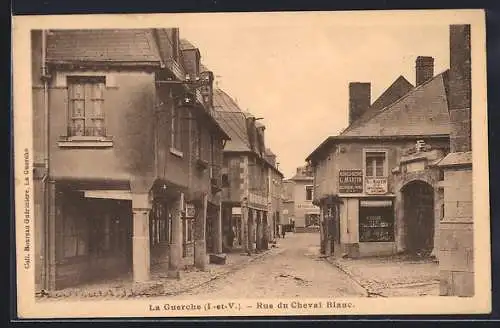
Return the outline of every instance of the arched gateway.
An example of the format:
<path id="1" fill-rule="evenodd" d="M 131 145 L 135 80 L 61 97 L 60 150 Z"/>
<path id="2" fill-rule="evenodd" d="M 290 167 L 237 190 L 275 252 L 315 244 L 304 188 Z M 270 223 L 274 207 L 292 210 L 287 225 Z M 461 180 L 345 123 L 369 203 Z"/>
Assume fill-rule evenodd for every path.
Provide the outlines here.
<path id="1" fill-rule="evenodd" d="M 406 251 L 413 254 L 428 255 L 432 252 L 434 245 L 435 222 L 434 199 L 434 188 L 426 182 L 419 180 L 415 180 L 405 185 L 402 189 L 404 213 L 403 218 L 405 223 Z"/>

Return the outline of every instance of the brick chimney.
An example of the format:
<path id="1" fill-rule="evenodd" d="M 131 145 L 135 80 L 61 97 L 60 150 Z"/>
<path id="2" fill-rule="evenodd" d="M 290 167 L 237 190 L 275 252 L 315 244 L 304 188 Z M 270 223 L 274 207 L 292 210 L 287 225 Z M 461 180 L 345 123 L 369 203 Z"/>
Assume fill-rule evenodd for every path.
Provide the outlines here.
<path id="1" fill-rule="evenodd" d="M 470 25 L 450 25 L 450 60 L 449 83 L 449 110 L 451 126 L 450 137 L 450 152 L 465 152 L 471 150 L 471 56 Z"/>
<path id="2" fill-rule="evenodd" d="M 366 110 L 370 107 L 371 101 L 371 84 L 362 82 L 350 82 L 349 85 L 349 125 L 361 117 Z"/>
<path id="3" fill-rule="evenodd" d="M 433 57 L 425 56 L 418 56 L 416 60 L 415 68 L 416 76 L 416 86 L 418 86 L 429 80 L 433 78 L 434 74 L 434 59 Z"/>

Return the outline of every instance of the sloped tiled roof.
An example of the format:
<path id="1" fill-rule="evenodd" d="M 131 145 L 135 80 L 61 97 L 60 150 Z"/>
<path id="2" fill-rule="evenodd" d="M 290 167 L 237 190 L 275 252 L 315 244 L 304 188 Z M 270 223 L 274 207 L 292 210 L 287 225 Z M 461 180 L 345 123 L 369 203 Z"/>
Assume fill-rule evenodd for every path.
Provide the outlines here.
<path id="1" fill-rule="evenodd" d="M 276 156 L 276 154 L 274 154 L 274 153 L 270 148 L 266 148 L 265 152 L 267 156 Z"/>
<path id="2" fill-rule="evenodd" d="M 225 144 L 224 151 L 235 152 L 252 152 L 258 154 L 250 147 L 250 138 L 248 132 L 246 119 L 253 116 L 251 113 L 243 112 L 232 98 L 226 93 L 220 89 L 214 87 L 213 102 L 214 112 L 213 116 L 230 138 Z M 283 174 L 263 155 L 262 160 L 275 170 L 279 174 L 283 177 Z M 269 148 L 265 148 L 264 155 L 275 155 Z"/>
<path id="3" fill-rule="evenodd" d="M 441 135 L 450 133 L 447 94 L 447 71 L 436 76 L 432 79 L 421 85 L 414 88 L 404 96 L 388 106 L 379 111 L 372 117 L 358 126 L 345 131 L 340 135 L 353 137 L 360 136 L 394 136 L 403 135 L 407 136 L 416 135 Z"/>
<path id="4" fill-rule="evenodd" d="M 197 47 L 192 44 L 189 40 L 185 39 L 180 39 L 180 49 L 184 50 L 191 49 L 197 49 Z"/>
<path id="5" fill-rule="evenodd" d="M 223 91 L 219 89 L 215 88 L 213 98 L 214 116 L 221 126 L 231 138 L 226 144 L 224 150 L 229 151 L 251 151 L 248 136 L 246 122 L 246 115 L 241 110 L 232 98 Z"/>
<path id="6" fill-rule="evenodd" d="M 472 151 L 467 151 L 469 152 L 453 152 L 448 154 L 437 164 L 441 167 L 453 166 L 466 165 L 471 165 L 472 163 Z"/>
<path id="7" fill-rule="evenodd" d="M 47 41 L 47 61 L 55 63 L 60 62 L 138 62 L 155 63 L 160 64 L 161 60 L 160 54 L 152 34 L 152 30 L 146 29 L 91 29 L 85 30 L 53 30 L 49 33 Z"/>
<path id="8" fill-rule="evenodd" d="M 338 140 L 359 139 L 371 139 L 380 137 L 389 138 L 397 138 L 417 136 L 436 136 L 440 137 L 449 135 L 450 131 L 450 122 L 448 108 L 448 70 L 437 75 L 430 80 L 412 89 L 408 93 L 391 104 L 379 110 L 375 111 L 366 118 L 354 124 L 346 129 L 338 136 L 331 136 L 325 139 L 306 159 L 306 161 L 312 160 L 326 149 L 333 142 Z"/>
<path id="9" fill-rule="evenodd" d="M 342 135 L 368 121 L 373 117 L 381 110 L 390 105 L 405 95 L 415 87 L 403 76 L 399 76 L 373 103 L 360 118 L 355 121 L 340 134 Z"/>

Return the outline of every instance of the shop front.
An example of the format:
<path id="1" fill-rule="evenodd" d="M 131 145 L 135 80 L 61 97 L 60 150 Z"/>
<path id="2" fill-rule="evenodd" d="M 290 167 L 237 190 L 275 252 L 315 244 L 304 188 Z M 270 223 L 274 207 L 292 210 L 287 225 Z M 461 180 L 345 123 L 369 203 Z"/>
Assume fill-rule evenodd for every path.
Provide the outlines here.
<path id="1" fill-rule="evenodd" d="M 130 200 L 123 199 L 101 198 L 103 195 L 96 195 L 91 191 L 83 191 L 67 189 L 59 192 L 59 202 L 56 212 L 55 238 L 54 242 L 55 254 L 55 287 L 59 289 L 78 285 L 84 283 L 123 276 L 131 272 L 132 268 L 132 208 Z"/>
<path id="2" fill-rule="evenodd" d="M 395 207 L 395 195 L 389 191 L 389 179 L 381 174 L 377 176 L 365 176 L 362 169 L 347 169 L 339 171 L 339 193 L 325 198 L 321 201 L 321 233 L 323 242 L 321 251 L 326 254 L 353 258 L 365 256 L 378 256 L 394 254 L 396 250 L 395 236 L 396 230 Z"/>

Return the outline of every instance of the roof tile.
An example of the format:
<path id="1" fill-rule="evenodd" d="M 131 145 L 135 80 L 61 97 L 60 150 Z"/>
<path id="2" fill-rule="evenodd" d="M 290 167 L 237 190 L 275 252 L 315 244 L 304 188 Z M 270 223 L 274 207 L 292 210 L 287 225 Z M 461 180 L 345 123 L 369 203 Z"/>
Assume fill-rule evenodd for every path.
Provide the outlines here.
<path id="1" fill-rule="evenodd" d="M 414 88 L 407 94 L 390 105 L 379 111 L 367 121 L 353 128 L 344 131 L 341 136 L 372 136 L 425 135 L 436 135 L 449 134 L 450 130 L 446 86 L 445 72 L 436 76 L 424 84 Z"/>
<path id="2" fill-rule="evenodd" d="M 102 62 L 160 62 L 160 55 L 152 37 L 151 30 L 145 29 L 91 29 L 85 30 L 52 30 L 48 37 L 47 61 L 52 62 L 77 62 L 81 61 Z"/>

